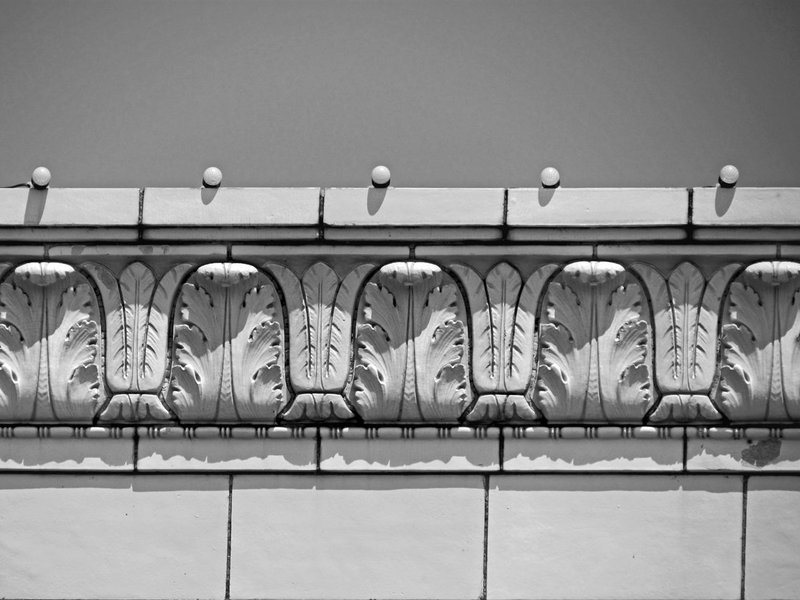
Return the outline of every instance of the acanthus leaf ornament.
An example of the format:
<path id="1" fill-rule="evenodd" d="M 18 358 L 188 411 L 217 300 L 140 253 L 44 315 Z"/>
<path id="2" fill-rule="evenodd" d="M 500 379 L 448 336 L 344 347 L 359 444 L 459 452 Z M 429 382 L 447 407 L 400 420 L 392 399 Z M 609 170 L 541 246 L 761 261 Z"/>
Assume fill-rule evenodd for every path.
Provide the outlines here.
<path id="1" fill-rule="evenodd" d="M 800 314 L 800 263 L 785 261 L 765 261 L 750 265 L 732 283 L 723 315 L 720 379 L 717 389 L 719 405 L 724 414 L 734 422 L 783 422 L 800 420 Z"/>
<path id="2" fill-rule="evenodd" d="M 288 420 L 305 420 L 350 419 L 355 416 L 344 397 L 352 355 L 352 326 L 359 290 L 365 278 L 375 267 L 371 264 L 359 265 L 342 278 L 327 264 L 318 261 L 306 270 L 301 281 L 288 267 L 274 263 L 265 264 L 264 268 L 273 275 L 283 290 L 288 314 L 289 332 L 289 367 L 291 383 L 297 395 L 282 416 Z"/>
<path id="3" fill-rule="evenodd" d="M 107 267 L 93 262 L 82 265 L 91 275 L 100 291 L 105 310 L 106 354 L 106 379 L 113 395 L 100 415 L 100 421 L 136 421 L 169 419 L 173 417 L 160 399 L 168 366 L 167 362 L 169 317 L 180 283 L 191 268 L 191 264 L 183 263 L 170 268 L 159 280 L 148 266 L 140 262 L 133 262 L 123 269 L 118 277 Z"/>
<path id="4" fill-rule="evenodd" d="M 549 421 L 622 422 L 641 422 L 653 402 L 653 395 L 649 364 L 650 340 L 645 301 L 640 288 L 620 264 L 600 261 L 582 261 L 567 265 L 549 285 L 546 293 L 540 339 L 541 356 L 534 396 L 535 403 Z"/>
<path id="5" fill-rule="evenodd" d="M 643 263 L 634 263 L 631 268 L 644 282 L 648 289 L 652 305 L 655 335 L 655 366 L 656 382 L 663 396 L 650 417 L 653 422 L 673 421 L 682 422 L 701 420 L 715 421 L 723 418 L 709 397 L 716 368 L 719 314 L 725 289 L 740 265 L 731 263 L 717 270 L 707 282 L 701 271 L 690 262 L 683 262 L 674 269 L 666 280 L 654 266 Z"/>
<path id="6" fill-rule="evenodd" d="M 466 292 L 472 320 L 472 376 L 478 396 L 474 406 L 467 415 L 467 419 L 473 421 L 521 420 L 530 421 L 539 418 L 536 411 L 524 396 L 535 376 L 538 336 L 536 315 L 543 288 L 558 267 L 552 264 L 545 265 L 534 272 L 523 285 L 518 270 L 507 262 L 496 264 L 483 279 L 472 267 L 459 264 L 451 265 L 451 269 L 459 278 Z"/>
<path id="7" fill-rule="evenodd" d="M 283 359 L 282 308 L 275 289 L 268 277 L 253 266 L 239 263 L 214 263 L 200 267 L 181 288 L 176 305 L 174 332 L 172 373 L 167 402 L 182 421 L 191 422 L 222 421 L 273 422 L 287 402 L 287 396 L 283 374 Z"/>
<path id="8" fill-rule="evenodd" d="M 466 339 L 465 330 L 466 313 L 457 286 L 437 265 L 421 262 L 398 262 L 384 266 L 366 285 L 360 302 L 356 332 L 357 350 L 351 396 L 351 401 L 366 422 L 394 421 L 407 422 L 433 421 L 455 422 L 471 402 L 465 354 Z"/>
<path id="9" fill-rule="evenodd" d="M 0 419 L 5 421 L 66 422 L 90 422 L 103 401 L 105 394 L 100 378 L 100 364 L 99 308 L 93 290 L 86 279 L 71 266 L 56 262 L 25 263 L 6 276 L 0 287 Z"/>

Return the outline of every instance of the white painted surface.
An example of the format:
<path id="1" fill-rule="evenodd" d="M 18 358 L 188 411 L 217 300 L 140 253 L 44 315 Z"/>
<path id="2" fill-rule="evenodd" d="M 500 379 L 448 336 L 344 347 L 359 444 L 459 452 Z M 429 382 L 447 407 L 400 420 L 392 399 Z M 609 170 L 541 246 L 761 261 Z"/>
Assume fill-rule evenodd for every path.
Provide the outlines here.
<path id="1" fill-rule="evenodd" d="M 700 225 L 743 226 L 775 225 L 783 226 L 800 224 L 800 188 L 743 188 L 739 187 L 725 188 L 719 186 L 714 188 L 695 188 L 693 195 L 693 224 Z"/>
<path id="2" fill-rule="evenodd" d="M 345 475 L 337 476 L 239 476 L 234 479 L 231 572 L 231 598 L 299 599 L 303 598 L 337 599 L 388 598 L 477 598 L 481 592 L 483 551 L 484 490 L 481 476 Z"/>
<path id="3" fill-rule="evenodd" d="M 320 466 L 322 470 L 368 470 L 411 471 L 418 470 L 433 471 L 467 470 L 499 470 L 499 432 L 497 428 L 490 429 L 486 438 L 477 439 L 471 435 L 467 437 L 442 439 L 435 436 L 435 428 L 425 428 L 432 430 L 432 435 L 423 438 L 409 439 L 387 439 L 388 430 L 397 428 L 384 428 L 383 439 L 367 439 L 364 429 L 354 428 L 351 436 L 332 440 L 329 428 L 321 428 Z"/>
<path id="4" fill-rule="evenodd" d="M 693 428 L 688 428 L 687 453 L 687 469 L 693 471 L 716 470 L 751 471 L 775 471 L 800 470 L 800 439 L 726 439 L 698 438 Z"/>
<path id="5" fill-rule="evenodd" d="M 248 225 L 275 226 L 316 225 L 319 220 L 319 188 L 233 188 L 223 187 L 218 189 L 210 188 L 145 188 L 142 224 L 157 226 Z"/>
<path id="6" fill-rule="evenodd" d="M 800 598 L 800 524 L 800 477 L 754 477 L 749 480 L 747 506 L 747 535 L 745 589 L 745 597 L 754 600 L 783 599 L 795 599 Z"/>
<path id="7" fill-rule="evenodd" d="M 138 470 L 226 470 L 231 471 L 252 469 L 287 470 L 310 470 L 316 468 L 316 449 L 315 430 L 309 430 L 310 436 L 304 439 L 162 439 L 139 438 Z"/>
<path id="8" fill-rule="evenodd" d="M 622 475 L 534 475 L 526 476 L 492 476 L 489 503 L 488 598 L 650 599 L 685 598 L 739 599 L 741 554 L 742 482 L 740 477 L 697 477 Z"/>
<path id="9" fill-rule="evenodd" d="M 133 458 L 134 442 L 131 434 L 127 438 L 115 439 L 58 439 L 31 437 L 33 438 L 0 438 L 0 468 L 7 469 L 40 470 L 46 469 L 67 470 L 133 470 Z"/>
<path id="10" fill-rule="evenodd" d="M 49 188 L 45 190 L 22 188 L 0 189 L 0 226 L 72 226 L 87 225 L 110 226 L 136 226 L 138 221 L 139 201 L 139 190 L 135 188 Z M 90 235 L 84 239 L 97 239 Z"/>
<path id="11" fill-rule="evenodd" d="M 688 223 L 688 193 L 684 188 L 514 188 L 508 190 L 508 227 L 581 227 L 604 226 L 680 226 Z"/>
<path id="12" fill-rule="evenodd" d="M 325 191 L 324 223 L 328 225 L 339 226 L 450 226 L 456 225 L 497 226 L 502 225 L 504 190 L 499 188 L 388 188 L 384 189 L 366 188 L 332 188 Z"/>
<path id="13" fill-rule="evenodd" d="M 228 478 L 224 476 L 100 476 L 78 475 L 47 476 L 6 474 L 0 481 L 0 597 L 20 598 L 223 598 L 225 582 L 228 488 Z"/>
<path id="14" fill-rule="evenodd" d="M 504 469 L 509 471 L 526 470 L 556 470 L 583 471 L 606 470 L 615 471 L 636 470 L 659 471 L 679 471 L 683 465 L 683 444 L 682 435 L 675 439 L 522 439 L 512 437 L 510 432 L 505 435 L 504 446 Z"/>

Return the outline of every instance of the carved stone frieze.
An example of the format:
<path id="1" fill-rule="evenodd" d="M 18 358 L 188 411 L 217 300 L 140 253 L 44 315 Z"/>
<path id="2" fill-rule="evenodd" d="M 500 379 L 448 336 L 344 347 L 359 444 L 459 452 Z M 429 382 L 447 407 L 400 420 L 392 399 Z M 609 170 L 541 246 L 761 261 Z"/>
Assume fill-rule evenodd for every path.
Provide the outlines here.
<path id="1" fill-rule="evenodd" d="M 355 340 L 357 349 L 350 398 L 360 417 L 367 422 L 414 422 L 427 421 L 456 422 L 471 403 L 471 392 L 467 372 L 467 352 L 466 311 L 458 288 L 452 278 L 430 262 L 392 262 L 380 269 L 366 285 L 359 305 Z"/>
<path id="2" fill-rule="evenodd" d="M 181 421 L 190 422 L 220 421 L 273 422 L 287 403 L 288 397 L 283 372 L 284 357 L 283 314 L 278 294 L 268 277 L 253 266 L 239 263 L 215 263 L 201 266 L 180 289 L 174 316 L 173 363 L 167 403 Z"/>
<path id="3" fill-rule="evenodd" d="M 172 416 L 161 400 L 168 364 L 169 319 L 180 281 L 192 267 L 186 262 L 170 269 L 158 280 L 152 270 L 141 262 L 132 262 L 118 276 L 106 266 L 96 263 L 82 265 L 91 275 L 100 291 L 105 311 L 105 333 L 106 341 L 105 372 L 108 388 L 113 395 L 100 415 L 100 420 L 118 421 L 135 421 L 168 419 Z"/>
<path id="4" fill-rule="evenodd" d="M 549 285 L 545 297 L 540 341 L 541 355 L 533 401 L 549 421 L 558 422 L 580 421 L 587 422 L 641 422 L 654 402 L 650 364 L 651 342 L 647 316 L 646 300 L 639 284 L 620 264 L 600 261 L 582 261 L 569 264 Z"/>
<path id="5" fill-rule="evenodd" d="M 650 423 L 791 424 L 800 421 L 800 263 L 772 260 L 744 266 L 737 262 L 704 264 L 702 257 L 663 269 L 666 261 L 621 263 L 585 259 L 562 266 L 533 257 L 533 265 L 518 255 L 497 261 L 456 252 L 441 265 L 414 260 L 380 264 L 374 260 L 288 259 L 279 255 L 254 265 L 234 262 L 203 263 L 172 257 L 130 260 L 124 256 L 76 263 L 38 262 L 0 264 L 0 421 L 7 425 L 68 423 L 74 425 L 176 422 L 186 425 L 217 423 L 221 426 L 321 423 L 381 425 L 527 423 L 629 426 Z"/>
<path id="6" fill-rule="evenodd" d="M 289 337 L 289 368 L 291 383 L 296 395 L 291 405 L 282 417 L 290 420 L 350 419 L 355 416 L 343 395 L 350 371 L 352 352 L 352 326 L 360 287 L 366 277 L 375 267 L 371 264 L 359 265 L 342 278 L 327 264 L 319 262 L 306 269 L 301 281 L 288 267 L 273 263 L 266 264 L 265 269 L 273 274 L 283 291 L 288 313 Z"/>
<path id="7" fill-rule="evenodd" d="M 94 291 L 85 277 L 69 265 L 56 262 L 25 263 L 7 274 L 0 285 L 0 419 L 4 421 L 63 422 L 90 422 L 105 399 L 105 391 L 101 381 L 101 357 L 100 314 Z"/>
<path id="8" fill-rule="evenodd" d="M 536 374 L 536 360 L 538 341 L 538 323 L 537 314 L 541 293 L 549 278 L 558 269 L 557 265 L 546 265 L 534 272 L 524 283 L 517 269 L 504 261 L 492 268 L 484 278 L 468 265 L 455 264 L 450 267 L 460 280 L 466 292 L 471 315 L 472 379 L 479 395 L 474 406 L 467 415 L 469 421 L 536 420 L 539 416 L 525 395 Z"/>
<path id="9" fill-rule="evenodd" d="M 657 385 L 663 397 L 649 419 L 654 422 L 671 421 L 685 422 L 723 419 L 709 397 L 716 370 L 717 343 L 719 330 L 719 313 L 725 289 L 740 265 L 730 264 L 716 271 L 708 281 L 697 266 L 684 261 L 665 278 L 654 266 L 637 262 L 630 267 L 645 283 L 650 296 L 655 334 L 655 372 Z"/>
<path id="10" fill-rule="evenodd" d="M 784 261 L 766 261 L 752 264 L 732 283 L 723 314 L 720 380 L 717 390 L 720 408 L 730 420 L 742 422 L 783 422 L 800 420 L 800 281 L 800 263 Z"/>

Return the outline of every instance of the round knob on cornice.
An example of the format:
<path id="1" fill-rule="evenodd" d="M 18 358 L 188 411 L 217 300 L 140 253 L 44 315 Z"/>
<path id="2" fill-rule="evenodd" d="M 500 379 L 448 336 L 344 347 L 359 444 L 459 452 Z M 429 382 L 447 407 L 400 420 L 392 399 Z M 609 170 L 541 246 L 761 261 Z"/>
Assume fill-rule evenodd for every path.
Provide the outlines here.
<path id="1" fill-rule="evenodd" d="M 371 174 L 372 182 L 375 187 L 386 187 L 390 184 L 391 174 L 389 168 L 380 164 L 373 169 Z"/>
<path id="2" fill-rule="evenodd" d="M 48 187 L 51 181 L 51 173 L 49 169 L 43 166 L 39 166 L 32 172 L 31 182 L 35 188 L 40 189 L 44 189 Z"/>
<path id="3" fill-rule="evenodd" d="M 215 188 L 220 186 L 222 179 L 222 174 L 220 169 L 215 167 L 209 167 L 204 171 L 203 176 L 203 186 L 210 188 Z"/>
<path id="4" fill-rule="evenodd" d="M 719 179 L 720 184 L 725 187 L 731 187 L 735 186 L 739 178 L 739 169 L 731 164 L 725 166 L 720 170 Z"/>
<path id="5" fill-rule="evenodd" d="M 556 168 L 552 167 L 548 167 L 543 169 L 540 176 L 541 182 L 543 187 L 550 188 L 557 187 L 560 183 L 560 173 Z"/>

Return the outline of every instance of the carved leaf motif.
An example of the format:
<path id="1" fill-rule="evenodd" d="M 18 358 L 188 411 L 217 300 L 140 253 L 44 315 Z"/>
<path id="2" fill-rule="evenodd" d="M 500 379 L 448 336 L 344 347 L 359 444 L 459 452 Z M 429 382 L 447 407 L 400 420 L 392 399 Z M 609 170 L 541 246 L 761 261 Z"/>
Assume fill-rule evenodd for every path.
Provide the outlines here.
<path id="1" fill-rule="evenodd" d="M 550 420 L 633 421 L 643 418 L 652 400 L 649 368 L 647 359 L 649 344 L 647 322 L 642 319 L 642 296 L 638 285 L 629 281 L 622 267 L 613 263 L 578 262 L 567 266 L 562 274 L 549 286 L 540 342 L 542 355 L 535 392 L 535 402 Z"/>
<path id="2" fill-rule="evenodd" d="M 175 356 L 172 375 L 173 379 L 170 401 L 181 418 L 217 419 L 223 371 L 223 323 L 211 295 L 196 283 L 186 283 L 182 289 L 174 334 Z M 224 311 L 224 298 L 218 298 L 218 302 Z M 226 416 L 232 417 L 229 411 Z"/>
<path id="3" fill-rule="evenodd" d="M 590 350 L 591 306 L 582 307 L 582 302 L 576 293 L 561 282 L 553 282 L 548 289 L 546 311 L 540 337 L 542 353 L 542 363 L 538 370 L 538 380 L 535 394 L 536 404 L 548 419 L 559 420 L 570 418 L 580 419 L 585 415 L 588 385 Z"/>
<path id="4" fill-rule="evenodd" d="M 239 417 L 248 420 L 274 420 L 282 408 L 285 400 L 281 367 L 282 345 L 281 329 L 276 319 L 276 297 L 271 284 L 262 283 L 244 293 L 244 302 L 234 301 L 240 290 L 231 289 L 232 300 L 230 304 L 232 328 L 231 333 L 231 377 L 235 407 Z"/>
<path id="5" fill-rule="evenodd" d="M 44 262 L 21 265 L 0 287 L 0 391 L 3 395 L 0 405 L 4 410 L 3 418 L 15 419 L 89 421 L 103 400 L 99 377 L 98 351 L 100 346 L 97 321 L 98 311 L 93 291 L 84 278 L 66 264 Z"/>
<path id="6" fill-rule="evenodd" d="M 471 267 L 457 264 L 450 266 L 465 287 L 472 317 L 472 376 L 478 393 L 501 393 L 512 392 L 523 394 L 535 375 L 534 357 L 536 356 L 538 340 L 536 325 L 536 315 L 542 290 L 546 282 L 556 269 L 557 265 L 545 265 L 532 274 L 523 287 L 518 271 L 508 263 L 499 263 L 487 274 L 485 282 Z"/>
<path id="7" fill-rule="evenodd" d="M 143 337 L 144 347 L 142 351 L 143 355 L 139 364 L 139 391 L 145 392 L 149 391 L 156 392 L 161 389 L 167 367 L 168 337 L 170 313 L 181 282 L 191 268 L 189 263 L 181 263 L 168 270 L 162 277 L 153 294 L 148 310 L 146 332 Z"/>
<path id="8" fill-rule="evenodd" d="M 180 282 L 190 268 L 190 264 L 180 264 L 170 269 L 157 284 L 153 271 L 141 262 L 134 262 L 126 267 L 117 279 L 107 267 L 94 263 L 87 263 L 82 266 L 91 274 L 100 290 L 105 308 L 106 358 L 106 376 L 110 389 L 116 393 L 144 392 L 157 393 L 162 386 L 166 369 L 169 317 L 173 302 Z M 162 407 L 158 414 L 166 412 Z"/>
<path id="9" fill-rule="evenodd" d="M 364 278 L 374 267 L 369 263 L 354 268 L 341 282 L 335 271 L 322 262 L 315 264 L 306 271 L 301 282 L 293 272 L 285 266 L 273 263 L 266 264 L 265 268 L 272 272 L 283 289 L 289 315 L 290 349 L 290 372 L 294 389 L 300 392 L 332 391 L 341 393 L 347 382 L 352 349 L 351 332 L 357 293 Z M 320 398 L 329 398 L 323 394 Z"/>
<path id="10" fill-rule="evenodd" d="M 780 366 L 783 379 L 783 392 L 786 411 L 791 419 L 800 420 L 800 367 L 800 325 L 800 289 L 795 286 L 785 285 L 778 289 L 780 296 L 778 304 L 780 312 L 779 318 L 783 329 L 779 342 L 781 346 L 781 362 Z"/>
<path id="11" fill-rule="evenodd" d="M 799 417 L 800 387 L 795 373 L 799 328 L 797 310 L 797 295 L 800 288 L 800 264 L 787 262 L 775 261 L 752 264 L 731 286 L 722 338 L 723 357 L 718 391 L 722 409 L 731 419 L 739 421 L 783 421 Z"/>
<path id="12" fill-rule="evenodd" d="M 649 369 L 646 363 L 648 337 L 646 321 L 641 319 L 641 305 L 642 297 L 638 285 L 630 283 L 611 290 L 609 302 L 598 301 L 598 351 L 600 382 L 600 397 L 605 418 L 611 421 L 639 419 L 646 413 L 652 400 L 650 385 Z"/>
<path id="13" fill-rule="evenodd" d="M 766 418 L 769 411 L 767 403 L 770 399 L 770 386 L 772 374 L 772 325 L 766 311 L 761 310 L 761 298 L 757 290 L 736 281 L 730 288 L 730 310 L 737 316 L 723 328 L 724 363 L 721 369 L 721 404 L 724 412 L 729 416 L 756 420 Z"/>
<path id="14" fill-rule="evenodd" d="M 394 295 L 387 288 L 371 282 L 365 287 L 363 313 L 367 322 L 359 325 L 357 330 L 358 352 L 358 363 L 355 369 L 354 399 L 363 417 L 369 420 L 390 420 L 398 418 L 401 405 L 407 352 L 405 323 L 401 319 Z"/>
<path id="15" fill-rule="evenodd" d="M 170 401 L 181 419 L 196 420 L 233 420 L 239 418 L 272 422 L 283 407 L 285 398 L 282 370 L 282 336 L 279 319 L 280 309 L 272 284 L 261 274 L 247 265 L 217 263 L 201 267 L 182 288 L 175 328 L 175 352 Z"/>
<path id="16" fill-rule="evenodd" d="M 6 420 L 28 420 L 34 416 L 40 358 L 42 352 L 41 311 L 41 302 L 34 303 L 24 290 L 13 282 L 13 279 L 0 284 L 0 416 Z"/>
<path id="17" fill-rule="evenodd" d="M 463 306 L 459 304 L 457 287 L 451 282 L 445 282 L 439 267 L 426 263 L 407 262 L 387 264 L 377 275 L 378 282 L 369 282 L 364 291 L 357 330 L 358 348 L 352 393 L 353 401 L 362 417 L 367 420 L 394 420 L 415 421 L 437 416 L 442 419 L 456 420 L 468 405 L 469 392 L 463 360 L 464 344 Z"/>
<path id="18" fill-rule="evenodd" d="M 346 384 L 352 352 L 351 329 L 354 316 L 356 312 L 356 302 L 359 289 L 366 276 L 375 268 L 373 264 L 363 264 L 353 269 L 342 281 L 338 290 L 331 320 L 331 325 L 321 370 L 322 389 L 341 392 Z"/>
<path id="19" fill-rule="evenodd" d="M 709 393 L 716 373 L 717 349 L 719 330 L 719 325 L 723 296 L 733 275 L 741 268 L 741 264 L 733 263 L 725 266 L 716 271 L 706 285 L 697 321 L 697 333 L 694 346 L 689 349 L 694 370 L 694 381 L 690 380 L 690 391 Z"/>

